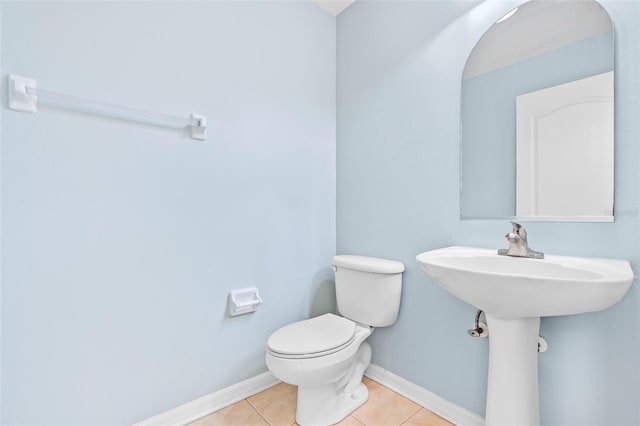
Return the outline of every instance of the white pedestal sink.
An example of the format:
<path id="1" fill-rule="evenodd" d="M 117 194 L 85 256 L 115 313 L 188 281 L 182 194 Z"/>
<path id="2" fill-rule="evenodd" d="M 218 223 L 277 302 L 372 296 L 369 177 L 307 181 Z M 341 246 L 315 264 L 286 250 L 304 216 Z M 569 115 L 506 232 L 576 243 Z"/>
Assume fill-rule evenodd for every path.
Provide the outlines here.
<path id="1" fill-rule="evenodd" d="M 543 259 L 535 259 L 500 256 L 493 250 L 454 246 L 418 254 L 417 260 L 422 269 L 442 288 L 462 300 L 485 312 L 490 333 L 489 369 L 485 426 L 536 426 L 540 425 L 538 399 L 538 341 L 540 317 L 573 314 L 604 310 L 619 302 L 627 292 L 633 280 L 633 273 L 627 260 L 594 259 L 548 255 Z"/>

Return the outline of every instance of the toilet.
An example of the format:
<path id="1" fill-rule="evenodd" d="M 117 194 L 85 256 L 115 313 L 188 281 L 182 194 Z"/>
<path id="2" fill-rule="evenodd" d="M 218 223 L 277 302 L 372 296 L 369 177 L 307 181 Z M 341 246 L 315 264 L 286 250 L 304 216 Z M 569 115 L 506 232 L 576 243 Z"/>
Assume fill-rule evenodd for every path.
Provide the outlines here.
<path id="1" fill-rule="evenodd" d="M 361 379 L 371 360 L 371 347 L 365 340 L 373 331 L 374 327 L 384 327 L 394 324 L 398 315 L 401 296 L 403 263 L 391 260 L 353 255 L 338 255 L 333 258 L 332 266 L 335 271 L 335 281 L 337 305 L 341 316 L 330 313 L 284 326 L 270 336 L 267 343 L 266 364 L 274 376 L 284 382 L 298 386 L 296 421 L 300 426 L 325 426 L 337 423 L 368 400 L 368 391 Z"/>

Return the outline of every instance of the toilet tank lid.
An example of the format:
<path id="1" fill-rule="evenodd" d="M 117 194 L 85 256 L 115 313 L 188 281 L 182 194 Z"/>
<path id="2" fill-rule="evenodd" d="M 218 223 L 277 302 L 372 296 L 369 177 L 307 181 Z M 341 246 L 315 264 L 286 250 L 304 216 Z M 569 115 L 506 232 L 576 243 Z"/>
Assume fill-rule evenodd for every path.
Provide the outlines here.
<path id="1" fill-rule="evenodd" d="M 365 272 L 385 274 L 389 274 L 400 273 L 404 271 L 405 267 L 403 263 L 398 261 L 372 257 L 353 255 L 338 255 L 333 258 L 332 266 L 345 268 Z"/>

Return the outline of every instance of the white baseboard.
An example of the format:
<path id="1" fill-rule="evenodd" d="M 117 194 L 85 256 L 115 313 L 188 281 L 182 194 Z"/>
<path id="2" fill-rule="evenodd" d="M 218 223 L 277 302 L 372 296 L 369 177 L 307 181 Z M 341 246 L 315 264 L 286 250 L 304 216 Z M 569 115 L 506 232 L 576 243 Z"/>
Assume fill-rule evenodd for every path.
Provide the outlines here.
<path id="1" fill-rule="evenodd" d="M 251 378 L 178 407 L 138 423 L 133 426 L 183 426 L 187 424 L 280 383 L 269 371 Z M 459 426 L 484 426 L 484 419 L 480 416 L 441 397 L 375 364 L 371 364 L 366 371 L 365 375 L 403 396 L 424 407 L 447 420 Z"/>
<path id="2" fill-rule="evenodd" d="M 417 385 L 375 364 L 371 364 L 365 372 L 366 376 L 401 395 L 426 408 L 434 413 L 456 425 L 463 426 L 484 426 L 484 418 L 437 395 L 432 392 Z"/>
<path id="3" fill-rule="evenodd" d="M 195 400 L 153 417 L 142 421 L 133 426 L 183 426 L 187 424 L 246 398 L 277 384 L 281 382 L 268 371 L 251 378 Z"/>

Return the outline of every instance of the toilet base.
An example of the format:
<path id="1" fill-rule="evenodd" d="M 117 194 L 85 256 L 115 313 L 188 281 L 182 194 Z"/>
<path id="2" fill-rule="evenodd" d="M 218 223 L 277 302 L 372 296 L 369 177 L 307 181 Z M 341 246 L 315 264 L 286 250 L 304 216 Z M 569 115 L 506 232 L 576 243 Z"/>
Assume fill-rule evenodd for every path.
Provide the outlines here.
<path id="1" fill-rule="evenodd" d="M 367 401 L 369 396 L 368 388 L 362 383 L 363 375 L 371 360 L 371 346 L 366 342 L 362 342 L 347 374 L 337 383 L 331 383 L 319 385 L 299 385 L 298 390 L 296 417 L 297 423 L 302 426 L 328 426 L 339 422 Z"/>
<path id="2" fill-rule="evenodd" d="M 339 422 L 367 401 L 369 396 L 367 387 L 362 382 L 354 391 L 349 394 L 345 393 L 336 397 L 336 391 L 335 386 L 330 385 L 320 386 L 300 386 L 298 389 L 298 399 L 296 413 L 296 422 L 302 426 L 325 426 L 332 425 Z"/>

